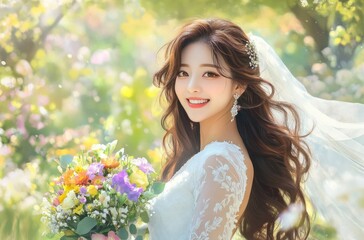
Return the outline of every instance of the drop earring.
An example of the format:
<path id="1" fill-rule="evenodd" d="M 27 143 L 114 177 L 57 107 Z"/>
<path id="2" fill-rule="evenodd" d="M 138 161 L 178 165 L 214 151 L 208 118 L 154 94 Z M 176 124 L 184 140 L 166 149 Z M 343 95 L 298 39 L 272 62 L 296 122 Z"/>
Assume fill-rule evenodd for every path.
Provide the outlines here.
<path id="1" fill-rule="evenodd" d="M 237 93 L 236 92 L 233 96 L 235 100 L 234 101 L 233 105 L 231 109 L 231 115 L 232 117 L 231 122 L 235 121 L 234 120 L 236 115 L 237 115 L 240 108 L 240 106 L 238 104 L 238 98 L 241 96 Z"/>

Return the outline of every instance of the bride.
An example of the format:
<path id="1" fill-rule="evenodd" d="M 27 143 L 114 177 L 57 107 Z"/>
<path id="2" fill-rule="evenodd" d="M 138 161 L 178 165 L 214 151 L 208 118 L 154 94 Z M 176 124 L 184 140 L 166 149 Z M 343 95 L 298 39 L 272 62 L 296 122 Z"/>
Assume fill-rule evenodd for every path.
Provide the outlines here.
<path id="1" fill-rule="evenodd" d="M 167 160 L 162 171 L 162 179 L 167 182 L 164 192 L 150 202 L 150 215 L 149 232 L 152 240 L 177 239 L 230 239 L 238 231 L 247 239 L 307 239 L 310 231 L 310 220 L 306 204 L 306 193 L 322 207 L 326 207 L 325 199 L 329 197 L 324 186 L 326 175 L 318 173 L 317 169 L 327 174 L 326 163 L 338 171 L 341 166 L 353 166 L 351 172 L 363 168 L 363 144 L 364 126 L 363 121 L 364 109 L 363 105 L 328 101 L 312 97 L 290 73 L 271 48 L 261 38 L 246 35 L 241 28 L 227 20 L 217 19 L 200 19 L 186 24 L 179 33 L 167 46 L 165 64 L 154 76 L 155 84 L 162 88 L 162 95 L 168 106 L 162 118 L 162 124 L 166 132 L 163 143 L 167 156 Z M 358 219 L 339 204 L 334 203 L 334 216 L 345 216 L 357 223 L 357 227 L 350 227 L 352 237 L 364 233 L 363 228 Z M 283 223 L 282 213 L 296 208 L 297 213 L 293 222 L 288 225 Z M 339 122 L 340 111 L 345 111 L 353 115 L 354 123 Z M 307 190 L 302 188 L 308 175 Z M 321 154 L 332 154 L 330 159 L 321 159 L 330 156 Z M 339 170 L 337 182 L 342 179 Z M 336 119 L 332 118 L 329 113 L 335 113 Z"/>

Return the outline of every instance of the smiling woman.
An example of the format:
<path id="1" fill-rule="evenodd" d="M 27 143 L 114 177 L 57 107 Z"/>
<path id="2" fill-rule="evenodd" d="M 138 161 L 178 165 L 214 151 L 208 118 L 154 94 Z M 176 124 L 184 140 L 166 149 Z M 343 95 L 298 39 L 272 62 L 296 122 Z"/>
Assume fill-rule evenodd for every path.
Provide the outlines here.
<path id="1" fill-rule="evenodd" d="M 324 100 L 312 97 L 286 67 L 268 44 L 259 37 L 252 36 L 248 37 L 240 27 L 226 20 L 218 19 L 202 19 L 186 24 L 177 35 L 167 46 L 165 64 L 154 76 L 155 84 L 162 88 L 162 95 L 169 104 L 162 118 L 162 125 L 166 131 L 163 144 L 168 157 L 162 172 L 162 178 L 167 182 L 163 193 L 151 201 L 149 232 L 152 240 L 177 239 L 231 239 L 237 230 L 247 239 L 307 239 L 310 231 L 310 221 L 306 206 L 306 199 L 302 185 L 309 170 L 310 174 L 307 189 L 317 205 L 326 207 L 322 203 L 329 202 L 329 211 L 339 224 L 340 235 L 356 239 L 364 233 L 358 212 L 354 210 L 358 203 L 351 206 L 339 203 L 343 199 L 333 196 L 328 185 L 345 186 L 348 176 L 354 176 L 357 181 L 364 180 L 360 173 L 364 168 L 363 156 L 364 152 L 364 105 Z M 352 123 L 347 121 L 345 112 L 350 114 Z M 310 169 L 312 160 L 316 168 Z M 345 224 L 345 219 L 354 224 Z"/>
<path id="2" fill-rule="evenodd" d="M 299 134 L 300 127 L 298 114 L 292 105 L 273 100 L 274 86 L 259 76 L 256 53 L 246 34 L 236 25 L 228 21 L 217 19 L 195 21 L 184 26 L 175 39 L 168 45 L 166 62 L 160 71 L 155 74 L 155 84 L 162 87 L 164 96 L 170 104 L 162 119 L 162 123 L 167 132 L 164 138 L 164 144 L 168 157 L 162 173 L 163 179 L 167 181 L 164 193 L 151 202 L 151 219 L 149 227 L 152 239 L 231 239 L 237 229 L 248 239 L 306 239 L 309 231 L 309 221 L 303 193 L 300 184 L 310 165 L 309 150 Z M 275 231 L 278 224 L 278 215 L 292 203 L 299 203 L 302 207 L 297 224 L 286 230 Z M 287 125 L 274 122 L 272 109 L 280 111 L 284 115 L 293 114 L 294 129 L 290 129 Z M 267 86 L 271 89 L 271 94 L 265 90 Z M 303 156 L 299 161 L 298 155 Z"/>

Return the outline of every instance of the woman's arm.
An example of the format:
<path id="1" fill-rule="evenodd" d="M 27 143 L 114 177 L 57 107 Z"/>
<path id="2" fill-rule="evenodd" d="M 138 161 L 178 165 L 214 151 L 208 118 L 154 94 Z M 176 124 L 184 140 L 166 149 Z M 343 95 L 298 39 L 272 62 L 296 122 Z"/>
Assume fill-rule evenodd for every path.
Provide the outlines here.
<path id="1" fill-rule="evenodd" d="M 222 156 L 217 155 L 213 155 L 206 160 L 203 166 L 203 173 L 196 183 L 196 188 L 194 192 L 195 200 L 195 214 L 191 223 L 191 234 L 190 239 L 196 240 L 199 239 L 223 239 L 221 240 L 231 239 L 236 229 L 236 224 L 239 217 L 243 213 L 248 201 L 250 193 L 252 178 L 252 168 L 248 163 L 248 169 L 242 159 L 238 161 L 232 161 Z"/>

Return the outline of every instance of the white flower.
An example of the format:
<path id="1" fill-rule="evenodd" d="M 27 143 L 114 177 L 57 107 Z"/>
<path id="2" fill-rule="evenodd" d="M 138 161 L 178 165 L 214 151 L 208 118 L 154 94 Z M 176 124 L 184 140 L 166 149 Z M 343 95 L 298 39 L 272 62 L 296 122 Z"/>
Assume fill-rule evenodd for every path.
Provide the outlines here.
<path id="1" fill-rule="evenodd" d="M 308 4 L 307 0 L 302 0 L 300 1 L 301 3 L 302 8 L 303 7 L 307 7 L 308 5 Z"/>
<path id="2" fill-rule="evenodd" d="M 286 231 L 290 229 L 295 226 L 298 223 L 302 216 L 302 213 L 304 209 L 302 204 L 300 203 L 296 203 L 289 205 L 287 209 L 285 210 L 280 214 L 278 220 L 279 218 L 280 229 L 284 231 Z"/>
<path id="3" fill-rule="evenodd" d="M 63 201 L 61 205 L 64 210 L 68 210 L 73 208 L 78 202 L 79 201 L 77 197 L 76 196 L 75 192 L 72 190 L 69 192 L 68 193 L 66 197 Z"/>
<path id="4" fill-rule="evenodd" d="M 106 148 L 106 146 L 102 144 L 94 144 L 93 146 L 92 144 L 91 150 L 95 151 L 100 150 L 105 150 Z"/>
<path id="5" fill-rule="evenodd" d="M 106 191 L 101 191 L 101 192 L 99 196 L 99 200 L 101 205 L 103 205 L 103 207 L 107 208 L 109 207 L 110 197 Z"/>
<path id="6" fill-rule="evenodd" d="M 118 214 L 116 209 L 117 208 L 113 207 L 109 209 L 112 216 L 112 218 L 117 218 L 117 216 Z"/>

